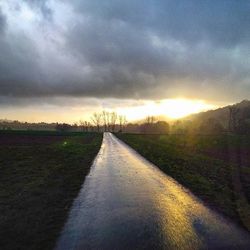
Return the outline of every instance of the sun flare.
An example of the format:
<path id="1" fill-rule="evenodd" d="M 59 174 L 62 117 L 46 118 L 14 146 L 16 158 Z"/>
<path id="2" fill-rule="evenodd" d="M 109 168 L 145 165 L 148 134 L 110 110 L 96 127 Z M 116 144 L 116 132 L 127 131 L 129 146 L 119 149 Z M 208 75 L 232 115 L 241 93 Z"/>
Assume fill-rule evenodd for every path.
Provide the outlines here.
<path id="1" fill-rule="evenodd" d="M 121 108 L 118 112 L 127 116 L 128 120 L 139 120 L 144 118 L 147 116 L 164 116 L 170 119 L 177 119 L 182 118 L 193 113 L 197 113 L 203 111 L 215 108 L 215 105 L 209 104 L 202 100 L 180 99 L 166 99 L 159 101 L 145 101 L 145 103 L 139 106 L 125 108 Z"/>
<path id="2" fill-rule="evenodd" d="M 170 118 L 175 119 L 181 118 L 191 114 L 214 108 L 214 105 L 208 104 L 203 101 L 199 100 L 195 100 L 177 99 L 174 99 L 170 100 L 163 101 L 162 105 L 161 103 L 163 113 Z"/>

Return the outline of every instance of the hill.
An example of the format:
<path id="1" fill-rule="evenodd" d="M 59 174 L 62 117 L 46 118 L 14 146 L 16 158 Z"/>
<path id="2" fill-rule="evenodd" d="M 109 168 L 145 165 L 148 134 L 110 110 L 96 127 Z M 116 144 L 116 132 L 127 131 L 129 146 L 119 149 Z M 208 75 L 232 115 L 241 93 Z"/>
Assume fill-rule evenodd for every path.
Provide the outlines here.
<path id="1" fill-rule="evenodd" d="M 201 123 L 205 121 L 211 120 L 215 120 L 226 129 L 229 129 L 230 125 L 230 110 L 234 110 L 232 111 L 235 112 L 234 118 L 236 123 L 236 126 L 240 126 L 243 122 L 248 124 L 250 120 L 250 101 L 248 100 L 243 100 L 242 102 L 216 109 L 191 115 L 185 118 L 185 121 L 191 121 L 197 123 Z"/>

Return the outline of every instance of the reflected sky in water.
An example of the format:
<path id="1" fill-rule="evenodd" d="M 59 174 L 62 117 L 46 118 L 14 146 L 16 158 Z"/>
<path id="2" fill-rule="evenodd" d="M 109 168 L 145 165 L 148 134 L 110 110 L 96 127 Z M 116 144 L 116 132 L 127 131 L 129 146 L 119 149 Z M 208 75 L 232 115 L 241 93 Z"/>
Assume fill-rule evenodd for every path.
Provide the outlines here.
<path id="1" fill-rule="evenodd" d="M 67 222 L 57 243 L 56 249 L 157 249 L 250 249 L 250 235 L 231 222 L 207 208 L 187 190 L 171 178 L 167 176 L 110 133 L 105 133 L 101 149 L 72 208 Z"/>

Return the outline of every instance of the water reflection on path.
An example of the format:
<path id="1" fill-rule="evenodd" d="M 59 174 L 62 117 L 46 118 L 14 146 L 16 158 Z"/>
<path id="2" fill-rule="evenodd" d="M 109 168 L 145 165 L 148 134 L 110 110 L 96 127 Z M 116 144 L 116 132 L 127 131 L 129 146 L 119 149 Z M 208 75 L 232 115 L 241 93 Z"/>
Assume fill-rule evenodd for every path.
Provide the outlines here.
<path id="1" fill-rule="evenodd" d="M 188 191 L 139 155 L 133 150 L 110 133 L 105 133 L 101 149 L 72 208 L 67 222 L 57 243 L 57 250 L 81 249 L 199 249 L 250 249 L 250 238 L 248 234 L 206 207 Z"/>

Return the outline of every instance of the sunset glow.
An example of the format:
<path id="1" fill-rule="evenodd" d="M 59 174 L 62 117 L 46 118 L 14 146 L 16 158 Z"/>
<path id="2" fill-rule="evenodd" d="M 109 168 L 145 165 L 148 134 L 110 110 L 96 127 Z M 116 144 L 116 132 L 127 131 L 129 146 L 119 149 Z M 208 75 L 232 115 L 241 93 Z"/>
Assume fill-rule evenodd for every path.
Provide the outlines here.
<path id="1" fill-rule="evenodd" d="M 167 99 L 155 102 L 153 101 L 146 101 L 144 105 L 141 105 L 136 107 L 122 108 L 118 110 L 118 112 L 127 116 L 128 120 L 138 120 L 142 119 L 147 116 L 164 116 L 171 119 L 178 119 L 186 116 L 191 114 L 215 108 L 215 105 L 209 104 L 202 100 L 195 100 L 183 99 Z"/>
<path id="2" fill-rule="evenodd" d="M 0 0 L 0 164 L 1 182 L 0 249 L 73 249 L 246 249 L 250 249 L 250 64 L 250 1 L 242 0 L 199 1 L 195 0 L 160 0 L 156 1 L 114 0 L 107 1 L 89 0 L 64 1 L 56 0 Z"/>

